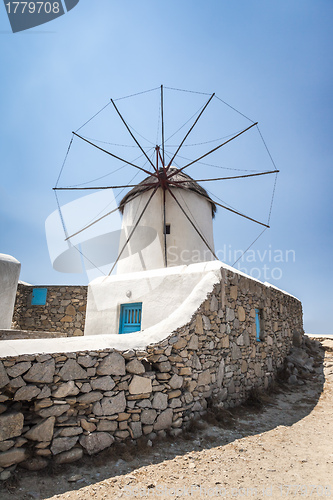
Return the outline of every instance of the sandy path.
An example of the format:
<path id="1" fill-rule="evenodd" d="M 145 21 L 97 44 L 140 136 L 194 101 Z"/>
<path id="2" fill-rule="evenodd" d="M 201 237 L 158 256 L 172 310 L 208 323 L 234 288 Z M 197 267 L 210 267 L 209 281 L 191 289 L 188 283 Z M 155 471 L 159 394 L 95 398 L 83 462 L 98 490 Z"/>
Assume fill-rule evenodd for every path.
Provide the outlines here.
<path id="1" fill-rule="evenodd" d="M 181 498 L 252 498 L 259 499 L 291 497 L 310 498 L 333 498 L 333 341 L 325 340 L 326 349 L 324 364 L 317 368 L 317 374 L 304 385 L 287 388 L 278 394 L 273 394 L 263 409 L 241 408 L 233 412 L 231 418 L 226 415 L 223 426 L 216 421 L 176 441 L 166 440 L 155 444 L 152 448 L 144 447 L 128 449 L 120 448 L 63 468 L 59 471 L 32 473 L 19 471 L 19 483 L 11 490 L 0 490 L 0 500 L 61 499 L 78 500 L 130 498 L 158 498 L 162 499 Z"/>

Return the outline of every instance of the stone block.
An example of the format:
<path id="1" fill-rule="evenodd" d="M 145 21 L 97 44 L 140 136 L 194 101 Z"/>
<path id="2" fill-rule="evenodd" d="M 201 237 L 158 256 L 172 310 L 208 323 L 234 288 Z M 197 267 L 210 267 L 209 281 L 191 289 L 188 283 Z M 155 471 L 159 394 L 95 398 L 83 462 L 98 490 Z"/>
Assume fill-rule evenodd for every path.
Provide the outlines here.
<path id="1" fill-rule="evenodd" d="M 88 435 L 80 436 L 80 442 L 81 446 L 85 449 L 88 454 L 91 455 L 95 454 L 107 448 L 112 445 L 114 441 L 114 437 L 106 432 L 95 432 Z"/>
<path id="2" fill-rule="evenodd" d="M 16 412 L 12 412 L 10 413 L 0 414 L 0 441 L 4 441 L 14 437 L 20 436 L 22 432 L 24 421 L 24 417 L 22 413 Z"/>
<path id="3" fill-rule="evenodd" d="M 7 368 L 7 373 L 10 377 L 14 378 L 18 377 L 28 371 L 31 367 L 31 362 L 22 362 L 20 363 L 16 363 L 13 367 Z"/>
<path id="4" fill-rule="evenodd" d="M 57 390 L 53 393 L 53 397 L 59 399 L 60 399 L 64 398 L 70 395 L 76 395 L 80 392 L 79 391 L 78 387 L 75 385 L 74 381 L 69 381 L 66 383 L 64 383 L 59 386 Z"/>
<path id="5" fill-rule="evenodd" d="M 40 442 L 51 441 L 53 436 L 55 420 L 55 417 L 49 417 L 44 421 L 38 424 L 33 427 L 24 435 L 27 439 Z"/>
<path id="6" fill-rule="evenodd" d="M 71 437 L 79 435 L 83 433 L 83 431 L 82 427 L 66 427 L 62 429 L 59 435 L 59 437 Z"/>
<path id="7" fill-rule="evenodd" d="M 201 335 L 205 332 L 203 332 L 203 327 L 202 316 L 198 314 L 196 315 L 195 332 L 196 333 Z"/>
<path id="8" fill-rule="evenodd" d="M 53 377 L 55 373 L 55 362 L 53 358 L 52 359 L 42 362 L 35 363 L 23 377 L 26 382 L 37 383 L 43 383 L 47 384 L 53 382 Z"/>
<path id="9" fill-rule="evenodd" d="M 236 340 L 236 344 L 240 346 L 243 346 L 244 344 L 244 338 L 242 334 L 238 336 Z"/>
<path id="10" fill-rule="evenodd" d="M 74 316 L 76 313 L 76 311 L 74 307 L 71 304 L 66 307 L 65 314 L 69 316 Z"/>
<path id="11" fill-rule="evenodd" d="M 226 336 L 222 337 L 221 342 L 221 347 L 224 348 L 229 348 L 229 337 L 228 335 L 224 335 Z"/>
<path id="12" fill-rule="evenodd" d="M 156 421 L 154 425 L 154 429 L 155 431 L 167 429 L 167 428 L 171 427 L 173 418 L 173 410 L 171 409 L 166 409 L 158 416 Z"/>
<path id="13" fill-rule="evenodd" d="M 126 370 L 128 373 L 137 374 L 139 375 L 145 373 L 145 368 L 143 364 L 137 359 L 133 359 L 133 360 L 127 363 L 126 366 Z"/>
<path id="14" fill-rule="evenodd" d="M 246 315 L 245 316 L 245 311 L 243 306 L 239 306 L 238 309 L 238 318 L 240 322 L 241 322 L 245 321 Z"/>
<path id="15" fill-rule="evenodd" d="M 204 370 L 206 371 L 201 372 L 198 377 L 197 384 L 199 386 L 207 385 L 210 384 L 211 380 L 211 375 L 209 370 Z"/>
<path id="16" fill-rule="evenodd" d="M 15 390 L 26 385 L 26 383 L 22 378 L 21 376 L 20 376 L 13 379 L 11 379 L 8 385 L 8 386 L 10 389 L 11 390 Z"/>
<path id="17" fill-rule="evenodd" d="M 89 368 L 94 366 L 96 362 L 96 360 L 95 358 L 88 355 L 84 355 L 86 356 L 79 356 L 77 362 L 82 366 L 85 368 Z"/>
<path id="18" fill-rule="evenodd" d="M 128 413 L 122 412 L 124 413 L 119 413 L 118 416 L 117 421 L 126 421 L 130 418 L 130 414 Z"/>
<path id="19" fill-rule="evenodd" d="M 65 315 L 60 321 L 64 323 L 72 323 L 74 320 L 73 316 L 71 316 Z"/>
<path id="20" fill-rule="evenodd" d="M 153 425 L 144 425 L 143 428 L 143 434 L 146 435 L 150 434 L 153 430 Z"/>
<path id="21" fill-rule="evenodd" d="M 102 416 L 113 415 L 117 413 L 121 413 L 125 411 L 126 405 L 126 399 L 123 391 L 113 397 L 107 397 L 103 398 L 100 402 L 95 403 L 93 407 L 93 412 L 98 416 Z"/>
<path id="22" fill-rule="evenodd" d="M 77 398 L 77 401 L 80 403 L 84 403 L 88 404 L 93 403 L 97 401 L 99 401 L 103 398 L 103 394 L 100 392 L 97 391 L 93 391 L 82 395 Z"/>
<path id="23" fill-rule="evenodd" d="M 112 390 L 115 386 L 115 383 L 111 377 L 112 376 L 103 376 L 105 377 L 101 377 L 94 379 L 93 378 L 90 382 L 92 389 L 97 390 L 108 391 Z"/>
<path id="24" fill-rule="evenodd" d="M 262 372 L 261 365 L 260 363 L 256 363 L 254 366 L 255 375 L 258 377 L 261 377 L 262 376 Z"/>
<path id="25" fill-rule="evenodd" d="M 114 433 L 114 436 L 122 440 L 123 440 L 129 437 L 130 435 L 129 431 L 127 430 L 119 430 Z"/>
<path id="26" fill-rule="evenodd" d="M 41 391 L 37 386 L 33 385 L 25 385 L 17 390 L 15 394 L 14 399 L 16 401 L 29 401 L 34 398 L 38 396 Z"/>
<path id="27" fill-rule="evenodd" d="M 183 349 L 187 344 L 187 342 L 186 338 L 182 337 L 179 337 L 179 340 L 175 343 L 173 344 L 173 348 L 177 350 Z"/>
<path id="28" fill-rule="evenodd" d="M 235 318 L 235 314 L 234 309 L 232 309 L 228 307 L 226 309 L 226 321 L 229 322 L 233 321 Z"/>
<path id="29" fill-rule="evenodd" d="M 121 354 L 114 352 L 107 356 L 102 360 L 97 368 L 97 375 L 126 375 L 125 364 L 125 360 Z"/>
<path id="30" fill-rule="evenodd" d="M 156 410 L 152 409 L 146 409 L 142 411 L 141 416 L 141 422 L 148 425 L 153 424 L 156 418 L 157 414 Z"/>
<path id="31" fill-rule="evenodd" d="M 135 394 L 148 393 L 152 391 L 152 384 L 151 379 L 147 377 L 143 377 L 136 375 L 134 375 L 132 380 L 130 384 L 129 385 L 129 393 L 134 395 Z"/>
<path id="32" fill-rule="evenodd" d="M 0 388 L 4 387 L 5 386 L 9 383 L 10 380 L 8 376 L 5 368 L 1 360 L 0 362 Z"/>
<path id="33" fill-rule="evenodd" d="M 232 350 L 231 355 L 233 360 L 236 360 L 242 357 L 241 355 L 241 351 L 239 347 L 236 343 L 232 343 Z"/>
<path id="34" fill-rule="evenodd" d="M 142 426 L 141 422 L 132 422 L 129 424 L 130 430 L 130 432 L 132 439 L 137 439 L 142 436 Z"/>
<path id="35" fill-rule="evenodd" d="M 216 382 L 218 387 L 221 388 L 224 376 L 225 364 L 225 363 L 224 359 L 221 359 L 218 369 L 216 378 Z"/>
<path id="36" fill-rule="evenodd" d="M 15 443 L 15 441 L 13 440 L 8 440 L 0 442 L 0 452 L 3 452 L 8 450 L 13 447 L 14 447 Z"/>
<path id="37" fill-rule="evenodd" d="M 204 330 L 210 330 L 211 328 L 211 323 L 208 317 L 206 316 L 202 316 L 203 326 L 204 326 Z"/>
<path id="38" fill-rule="evenodd" d="M 64 413 L 68 410 L 69 410 L 70 406 L 69 404 L 64 404 L 66 405 L 54 405 L 48 408 L 43 409 L 38 412 L 38 413 L 42 418 L 46 418 L 52 416 L 58 417 Z"/>
<path id="39" fill-rule="evenodd" d="M 193 368 L 197 370 L 201 370 L 202 368 L 201 362 L 200 362 L 199 358 L 195 352 L 192 357 L 192 364 Z"/>
<path id="40" fill-rule="evenodd" d="M 168 398 L 167 394 L 160 392 L 156 392 L 158 393 L 155 393 L 152 403 L 152 407 L 155 409 L 159 410 L 163 410 L 167 408 L 168 404 Z"/>
<path id="41" fill-rule="evenodd" d="M 191 375 L 192 371 L 191 367 L 181 367 L 179 371 L 179 374 L 182 375 Z"/>
<path id="42" fill-rule="evenodd" d="M 156 363 L 156 365 L 157 369 L 161 372 L 169 372 L 171 369 L 171 365 L 169 361 L 164 361 L 160 363 Z"/>
<path id="43" fill-rule="evenodd" d="M 62 452 L 55 457 L 54 460 L 56 464 L 65 464 L 74 462 L 81 459 L 83 456 L 83 449 L 78 447 L 75 447 L 71 449 L 72 450 Z"/>
<path id="44" fill-rule="evenodd" d="M 180 376 L 176 374 L 174 374 L 171 378 L 168 383 L 172 389 L 178 389 L 182 387 L 183 383 L 183 377 Z"/>
<path id="45" fill-rule="evenodd" d="M 96 426 L 93 422 L 89 422 L 85 419 L 81 419 L 80 422 L 81 427 L 85 430 L 89 432 L 92 432 L 96 430 Z"/>
<path id="46" fill-rule="evenodd" d="M 213 295 L 210 302 L 210 311 L 215 312 L 213 311 L 218 311 L 218 301 L 215 295 Z"/>
<path id="47" fill-rule="evenodd" d="M 12 465 L 22 462 L 28 458 L 29 454 L 27 450 L 20 448 L 12 448 L 11 450 L 1 453 L 0 454 L 0 467 L 9 467 Z"/>
<path id="48" fill-rule="evenodd" d="M 231 287 L 230 285 L 230 298 L 234 300 L 237 300 L 238 292 L 238 287 L 236 285 L 232 285 Z"/>
<path id="49" fill-rule="evenodd" d="M 199 346 L 199 339 L 197 335 L 192 335 L 188 344 L 188 349 L 197 350 L 198 350 Z"/>
<path id="50" fill-rule="evenodd" d="M 68 360 L 65 364 L 61 369 L 59 373 L 59 375 L 63 381 L 71 381 L 79 379 L 87 379 L 88 377 L 86 370 L 85 370 L 73 359 L 68 359 Z"/>
<path id="51" fill-rule="evenodd" d="M 100 420 L 97 425 L 97 430 L 100 431 L 113 432 L 117 430 L 118 426 L 118 425 L 116 421 Z"/>
<path id="52" fill-rule="evenodd" d="M 168 399 L 178 398 L 181 394 L 181 392 L 178 388 L 178 390 L 174 390 L 168 393 Z"/>
<path id="53" fill-rule="evenodd" d="M 73 436 L 75 437 L 64 437 L 54 438 L 52 442 L 51 449 L 52 455 L 56 455 L 62 452 L 69 450 L 74 447 L 76 443 L 78 440 L 78 436 Z"/>

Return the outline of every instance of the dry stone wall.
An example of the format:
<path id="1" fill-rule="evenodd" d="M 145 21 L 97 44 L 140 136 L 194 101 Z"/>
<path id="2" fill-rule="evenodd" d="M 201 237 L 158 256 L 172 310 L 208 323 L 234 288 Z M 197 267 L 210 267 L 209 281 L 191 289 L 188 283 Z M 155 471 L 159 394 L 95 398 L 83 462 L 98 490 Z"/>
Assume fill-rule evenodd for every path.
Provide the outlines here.
<path id="1" fill-rule="evenodd" d="M 150 440 L 167 432 L 176 437 L 193 417 L 197 417 L 205 411 L 209 398 L 213 398 L 226 408 L 243 402 L 252 388 L 269 386 L 290 350 L 294 338 L 303 334 L 301 302 L 289 295 L 229 271 L 224 271 L 223 277 L 194 314 L 190 322 L 170 335 L 164 340 L 141 351 L 130 350 L 122 352 L 112 350 L 19 356 L 0 359 L 0 467 L 12 469 L 17 464 L 30 469 L 45 468 L 51 458 L 58 463 L 67 463 L 80 459 L 84 453 L 91 455 L 110 446 L 116 441 L 145 437 Z M 255 308 L 262 309 L 262 341 L 256 341 Z"/>
<path id="2" fill-rule="evenodd" d="M 68 336 L 78 336 L 83 335 L 84 329 L 87 298 L 87 286 L 32 286 L 19 283 L 17 293 L 12 325 L 13 329 L 18 330 L 30 331 L 59 332 L 64 333 Z M 46 305 L 32 305 L 31 301 L 33 289 L 47 288 Z"/>

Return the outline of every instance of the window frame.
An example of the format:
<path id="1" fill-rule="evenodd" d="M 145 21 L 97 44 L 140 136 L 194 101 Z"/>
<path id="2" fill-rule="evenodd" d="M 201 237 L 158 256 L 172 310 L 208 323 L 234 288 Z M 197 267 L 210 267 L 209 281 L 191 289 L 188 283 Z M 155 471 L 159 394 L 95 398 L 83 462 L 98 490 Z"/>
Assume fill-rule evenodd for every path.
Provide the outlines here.
<path id="1" fill-rule="evenodd" d="M 264 330 L 263 325 L 264 327 L 263 320 L 263 309 L 256 306 L 255 311 L 255 316 L 256 336 L 256 342 L 260 342 L 264 340 Z"/>
<path id="2" fill-rule="evenodd" d="M 119 334 L 125 334 L 132 333 L 136 331 L 141 331 L 142 317 L 142 302 L 136 302 L 134 303 L 125 303 L 120 305 L 119 326 Z M 127 313 L 132 310 L 132 318 L 133 322 L 129 321 L 128 323 L 128 317 L 126 317 Z M 134 319 L 133 316 L 133 311 L 134 313 Z"/>
<path id="3" fill-rule="evenodd" d="M 32 289 L 31 300 L 31 306 L 44 306 L 46 305 L 47 297 L 47 288 L 43 287 L 37 287 Z"/>

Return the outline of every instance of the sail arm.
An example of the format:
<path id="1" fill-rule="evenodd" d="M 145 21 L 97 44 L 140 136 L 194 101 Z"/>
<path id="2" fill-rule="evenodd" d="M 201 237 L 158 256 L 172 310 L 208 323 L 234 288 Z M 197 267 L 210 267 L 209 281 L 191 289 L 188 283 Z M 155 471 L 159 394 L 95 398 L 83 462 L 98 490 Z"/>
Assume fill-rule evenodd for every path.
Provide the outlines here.
<path id="1" fill-rule="evenodd" d="M 155 171 L 157 171 L 155 166 L 139 143 L 130 129 L 128 125 L 120 112 L 112 98 L 111 101 L 116 111 L 126 128 L 129 133 L 136 144 L 144 155 Z"/>
<path id="2" fill-rule="evenodd" d="M 89 144 L 102 151 L 116 159 L 121 161 L 140 170 L 144 172 L 150 176 L 157 176 L 156 173 L 149 172 L 149 171 L 122 158 L 104 149 L 85 138 L 74 132 L 73 133 L 73 134 Z"/>
<path id="3" fill-rule="evenodd" d="M 118 256 L 111 269 L 108 275 L 109 276 L 110 276 L 121 256 L 127 246 L 137 227 L 147 208 L 152 198 L 156 192 L 159 186 L 160 185 L 157 185 L 147 201 L 139 217 L 130 233 L 126 241 L 118 255 Z"/>
<path id="4" fill-rule="evenodd" d="M 202 182 L 215 181 L 224 180 L 235 179 L 252 177 L 265 175 L 270 174 L 275 174 L 279 172 L 279 170 L 274 170 L 272 171 L 268 171 L 252 174 L 243 175 L 235 176 L 229 176 L 225 177 L 215 178 L 207 179 L 209 178 L 203 179 L 192 179 L 196 182 Z M 176 180 L 171 182 L 174 184 L 182 184 L 190 181 L 186 180 Z"/>
<path id="5" fill-rule="evenodd" d="M 198 191 L 195 192 L 200 196 L 204 198 L 211 203 L 212 203 L 233 213 L 249 220 L 267 228 L 270 228 L 270 226 L 257 220 L 243 214 L 231 208 L 221 204 L 217 202 L 206 196 Z"/>
<path id="6" fill-rule="evenodd" d="M 137 184 L 130 184 L 128 185 L 119 185 L 111 186 L 81 187 L 59 187 L 51 188 L 55 191 L 64 190 L 99 190 L 125 188 L 130 188 L 137 187 Z M 147 186 L 151 187 L 156 185 L 156 181 L 155 183 L 145 183 L 145 186 Z"/>
<path id="7" fill-rule="evenodd" d="M 169 178 L 184 170 L 184 169 L 201 160 L 214 152 L 225 145 L 238 137 L 249 130 L 256 125 L 257 125 L 258 122 L 254 123 L 245 129 L 229 139 L 223 143 L 219 145 L 203 155 L 192 161 L 186 165 L 176 171 L 171 173 L 169 177 Z"/>
<path id="8" fill-rule="evenodd" d="M 167 188 L 170 194 L 174 199 L 181 210 L 185 216 L 191 224 L 199 236 L 216 259 L 217 260 L 219 260 L 215 253 L 207 241 L 196 226 L 194 222 L 191 219 L 183 208 L 180 203 L 176 197 L 172 192 L 168 185 L 167 184 Z"/>
<path id="9" fill-rule="evenodd" d="M 167 169 L 169 169 L 182 146 L 189 135 L 197 123 L 207 107 L 210 102 L 213 98 L 215 94 L 216 93 L 213 93 L 201 111 L 192 125 L 183 139 L 176 151 L 171 159 L 168 164 Z"/>
<path id="10" fill-rule="evenodd" d="M 133 200 L 139 196 L 146 192 L 150 189 L 150 187 L 146 189 L 141 191 L 135 195 L 130 197 L 126 201 L 122 203 L 117 207 L 109 212 L 105 214 L 96 220 L 92 222 L 78 231 L 72 234 L 65 239 L 65 241 L 66 241 L 86 230 L 100 221 L 106 217 L 119 210 L 124 207 L 128 202 Z M 155 185 L 156 187 L 156 182 Z"/>

